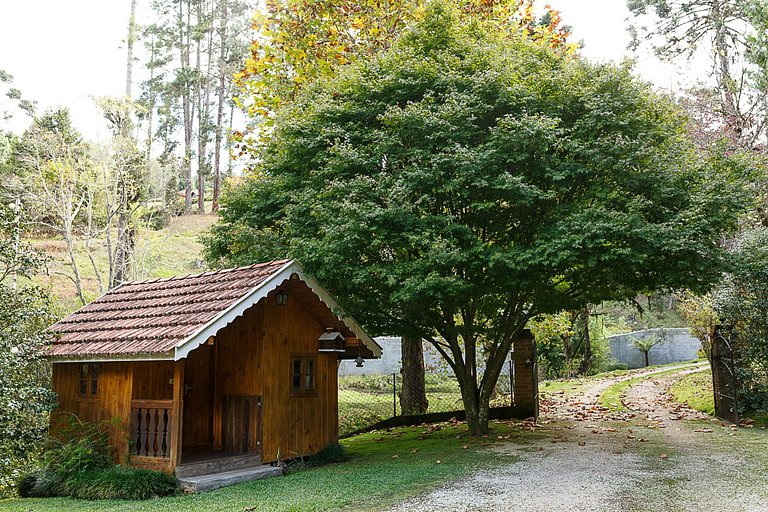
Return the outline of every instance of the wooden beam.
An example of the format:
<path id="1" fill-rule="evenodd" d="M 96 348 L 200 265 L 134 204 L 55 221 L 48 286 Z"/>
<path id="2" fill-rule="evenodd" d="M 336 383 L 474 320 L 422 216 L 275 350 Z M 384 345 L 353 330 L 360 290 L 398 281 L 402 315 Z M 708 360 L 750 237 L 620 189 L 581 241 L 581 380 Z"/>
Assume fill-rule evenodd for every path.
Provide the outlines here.
<path id="1" fill-rule="evenodd" d="M 181 462 L 183 430 L 183 407 L 184 395 L 185 373 L 185 358 L 174 363 L 172 420 L 173 436 L 171 445 L 170 458 L 170 465 L 172 469 L 176 468 Z"/>

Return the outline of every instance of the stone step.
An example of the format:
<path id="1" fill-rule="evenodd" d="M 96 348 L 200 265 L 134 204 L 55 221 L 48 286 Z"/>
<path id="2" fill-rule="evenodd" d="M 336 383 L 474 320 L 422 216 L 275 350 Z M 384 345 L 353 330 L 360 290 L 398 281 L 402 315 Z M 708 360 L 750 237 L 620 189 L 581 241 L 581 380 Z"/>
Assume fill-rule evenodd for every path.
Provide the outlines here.
<path id="1" fill-rule="evenodd" d="M 279 468 L 265 465 L 242 469 L 211 474 L 178 478 L 178 483 L 181 490 L 185 492 L 194 493 L 207 491 L 239 483 L 262 479 L 281 475 L 283 471 Z"/>
<path id="2" fill-rule="evenodd" d="M 260 455 L 256 454 L 243 454 L 241 455 L 225 456 L 197 462 L 187 463 L 183 463 L 176 468 L 174 473 L 177 479 L 185 477 L 191 477 L 244 469 L 249 468 L 258 467 L 262 465 L 262 461 Z"/>

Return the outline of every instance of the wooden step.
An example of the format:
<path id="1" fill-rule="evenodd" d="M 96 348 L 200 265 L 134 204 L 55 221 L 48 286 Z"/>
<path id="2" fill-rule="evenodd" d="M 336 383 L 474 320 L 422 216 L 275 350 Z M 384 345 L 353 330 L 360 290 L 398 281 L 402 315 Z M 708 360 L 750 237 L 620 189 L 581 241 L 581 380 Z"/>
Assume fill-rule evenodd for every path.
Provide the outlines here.
<path id="1" fill-rule="evenodd" d="M 243 454 L 241 455 L 224 456 L 201 461 L 184 464 L 177 466 L 174 473 L 177 479 L 188 477 L 198 476 L 257 467 L 262 465 L 261 455 L 257 454 Z"/>
<path id="2" fill-rule="evenodd" d="M 261 466 L 235 470 L 211 474 L 178 478 L 178 483 L 181 490 L 190 493 L 202 492 L 240 483 L 282 475 L 282 469 L 266 465 Z"/>

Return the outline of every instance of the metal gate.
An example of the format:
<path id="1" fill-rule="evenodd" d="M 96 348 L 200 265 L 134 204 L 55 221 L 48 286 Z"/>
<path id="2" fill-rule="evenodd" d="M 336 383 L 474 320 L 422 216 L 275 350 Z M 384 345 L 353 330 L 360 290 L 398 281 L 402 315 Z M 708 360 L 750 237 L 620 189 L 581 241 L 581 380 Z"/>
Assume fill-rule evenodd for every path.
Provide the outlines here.
<path id="1" fill-rule="evenodd" d="M 716 417 L 738 424 L 739 420 L 739 414 L 737 400 L 737 386 L 736 369 L 734 361 L 733 331 L 731 327 L 718 325 L 715 329 L 712 346 L 711 359 L 715 408 Z"/>

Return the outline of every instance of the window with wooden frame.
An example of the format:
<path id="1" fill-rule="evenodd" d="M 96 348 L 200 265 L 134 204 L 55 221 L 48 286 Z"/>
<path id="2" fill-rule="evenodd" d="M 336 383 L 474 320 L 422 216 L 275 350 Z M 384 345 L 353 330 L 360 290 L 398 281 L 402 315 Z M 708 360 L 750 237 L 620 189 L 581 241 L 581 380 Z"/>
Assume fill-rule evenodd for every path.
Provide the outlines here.
<path id="1" fill-rule="evenodd" d="M 96 398 L 98 395 L 98 381 L 100 369 L 100 364 L 96 363 L 81 363 L 79 366 L 79 381 L 78 396 L 81 398 Z"/>
<path id="2" fill-rule="evenodd" d="M 291 396 L 312 396 L 316 395 L 316 370 L 317 366 L 316 357 L 308 356 L 293 356 L 291 360 Z"/>

